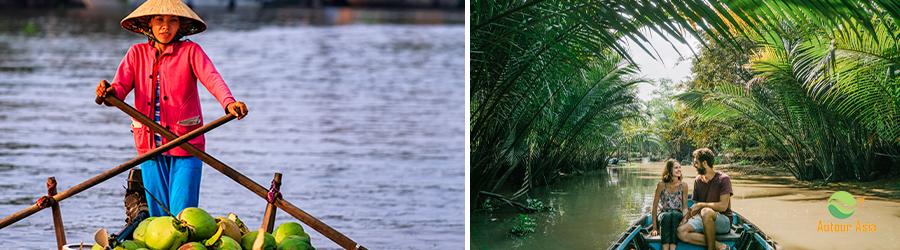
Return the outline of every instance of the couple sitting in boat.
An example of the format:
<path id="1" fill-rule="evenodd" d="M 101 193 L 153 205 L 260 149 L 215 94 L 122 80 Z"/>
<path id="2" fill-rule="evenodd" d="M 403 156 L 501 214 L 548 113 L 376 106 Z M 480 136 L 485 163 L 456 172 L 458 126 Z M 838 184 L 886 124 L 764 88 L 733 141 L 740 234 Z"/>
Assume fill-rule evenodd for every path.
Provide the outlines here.
<path id="1" fill-rule="evenodd" d="M 713 170 L 715 159 L 713 152 L 707 148 L 702 148 L 694 151 L 693 167 L 697 170 L 698 174 L 694 181 L 694 188 L 692 197 L 695 202 L 691 207 L 687 207 L 687 186 L 682 180 L 682 173 L 680 164 L 674 159 L 668 160 L 661 180 L 656 187 L 652 208 L 652 236 L 661 236 L 662 250 L 675 249 L 679 240 L 698 246 L 705 246 L 709 249 L 727 249 L 727 245 L 715 240 L 716 233 L 728 233 L 733 216 L 730 202 L 730 198 L 733 193 L 729 175 Z"/>

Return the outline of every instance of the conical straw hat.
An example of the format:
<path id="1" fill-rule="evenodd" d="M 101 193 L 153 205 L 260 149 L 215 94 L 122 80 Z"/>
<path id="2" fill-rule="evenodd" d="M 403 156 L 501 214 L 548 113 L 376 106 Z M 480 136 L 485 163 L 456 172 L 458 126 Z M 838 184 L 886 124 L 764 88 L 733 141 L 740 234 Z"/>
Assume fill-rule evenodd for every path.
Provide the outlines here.
<path id="1" fill-rule="evenodd" d="M 121 21 L 121 26 L 125 29 L 134 33 L 143 34 L 144 28 L 149 31 L 148 22 L 149 18 L 142 18 L 156 15 L 173 15 L 182 17 L 182 30 L 185 36 L 199 33 L 205 30 L 207 27 L 204 21 L 186 5 L 181 0 L 148 0 Z M 183 17 L 194 21 L 185 23 Z"/>

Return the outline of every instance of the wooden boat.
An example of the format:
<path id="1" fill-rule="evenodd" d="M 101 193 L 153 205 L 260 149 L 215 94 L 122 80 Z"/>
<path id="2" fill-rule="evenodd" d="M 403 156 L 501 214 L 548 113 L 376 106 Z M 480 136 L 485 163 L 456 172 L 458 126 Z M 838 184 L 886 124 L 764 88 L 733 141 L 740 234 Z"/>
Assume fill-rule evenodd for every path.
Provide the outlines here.
<path id="1" fill-rule="evenodd" d="M 137 121 L 170 141 L 163 145 L 141 155 L 101 174 L 74 186 L 62 192 L 57 192 L 57 185 L 55 177 L 50 177 L 47 182 L 48 194 L 29 207 L 0 220 L 0 230 L 46 208 L 52 209 L 58 249 L 69 248 L 84 248 L 84 244 L 66 244 L 65 233 L 61 216 L 59 202 L 107 180 L 132 168 L 153 157 L 160 155 L 164 152 L 176 147 L 180 147 L 207 164 L 243 186 L 268 202 L 260 231 L 265 230 L 271 232 L 275 218 L 276 207 L 281 209 L 328 238 L 345 249 L 363 250 L 367 249 L 284 199 L 278 191 L 282 175 L 276 172 L 270 189 L 266 190 L 263 186 L 248 178 L 236 170 L 216 159 L 204 151 L 187 142 L 199 136 L 236 118 L 234 114 L 228 114 L 216 120 L 179 137 L 175 134 L 124 102 L 114 95 L 96 96 L 95 103 L 99 105 L 106 103 L 117 107 Z M 102 228 L 94 235 L 96 242 L 104 242 L 109 240 L 106 230 Z M 107 88 L 111 86 L 105 79 L 101 81 Z"/>
<path id="2" fill-rule="evenodd" d="M 741 250 L 783 250 L 777 243 L 760 230 L 752 223 L 735 211 L 734 216 L 729 234 L 718 234 L 715 239 L 730 246 L 730 249 Z M 630 224 L 630 225 L 623 233 L 618 236 L 616 240 L 607 250 L 629 250 L 633 249 L 638 250 L 657 250 L 661 249 L 660 236 L 650 236 L 652 219 L 650 214 L 648 213 L 641 216 Z M 694 245 L 683 242 L 679 242 L 677 246 L 678 250 L 701 250 L 707 248 Z M 693 200 L 689 200 L 688 206 L 693 205 Z"/>

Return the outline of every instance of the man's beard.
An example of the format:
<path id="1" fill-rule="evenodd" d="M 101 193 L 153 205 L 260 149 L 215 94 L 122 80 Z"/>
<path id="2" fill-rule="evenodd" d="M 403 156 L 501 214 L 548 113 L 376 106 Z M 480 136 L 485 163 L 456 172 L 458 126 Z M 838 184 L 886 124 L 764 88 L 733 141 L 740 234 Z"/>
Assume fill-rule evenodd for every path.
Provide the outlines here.
<path id="1" fill-rule="evenodd" d="M 706 169 L 703 167 L 698 167 L 700 168 L 696 168 L 699 175 L 705 175 L 706 173 Z"/>

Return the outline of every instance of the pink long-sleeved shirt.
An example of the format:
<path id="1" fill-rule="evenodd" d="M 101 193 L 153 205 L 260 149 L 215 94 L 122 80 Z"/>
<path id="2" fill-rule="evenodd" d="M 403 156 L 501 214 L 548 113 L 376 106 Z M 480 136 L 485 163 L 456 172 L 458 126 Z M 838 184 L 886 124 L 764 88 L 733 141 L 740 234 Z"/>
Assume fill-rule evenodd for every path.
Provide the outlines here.
<path id="1" fill-rule="evenodd" d="M 135 94 L 134 108 L 152 118 L 157 84 L 157 69 L 160 77 L 160 124 L 178 136 L 181 136 L 203 125 L 197 82 L 199 80 L 224 108 L 235 101 L 228 87 L 200 46 L 190 41 L 179 41 L 170 45 L 158 61 L 156 55 L 157 49 L 149 43 L 136 44 L 131 47 L 119 66 L 111 85 L 115 88 L 115 95 L 122 100 L 134 89 Z M 132 126 L 136 149 L 139 155 L 156 148 L 153 138 L 153 131 L 134 120 Z M 192 156 L 180 147 L 166 151 L 165 155 L 180 156 Z M 205 137 L 202 135 L 188 142 L 205 151 Z M 170 140 L 162 138 L 163 145 Z"/>

